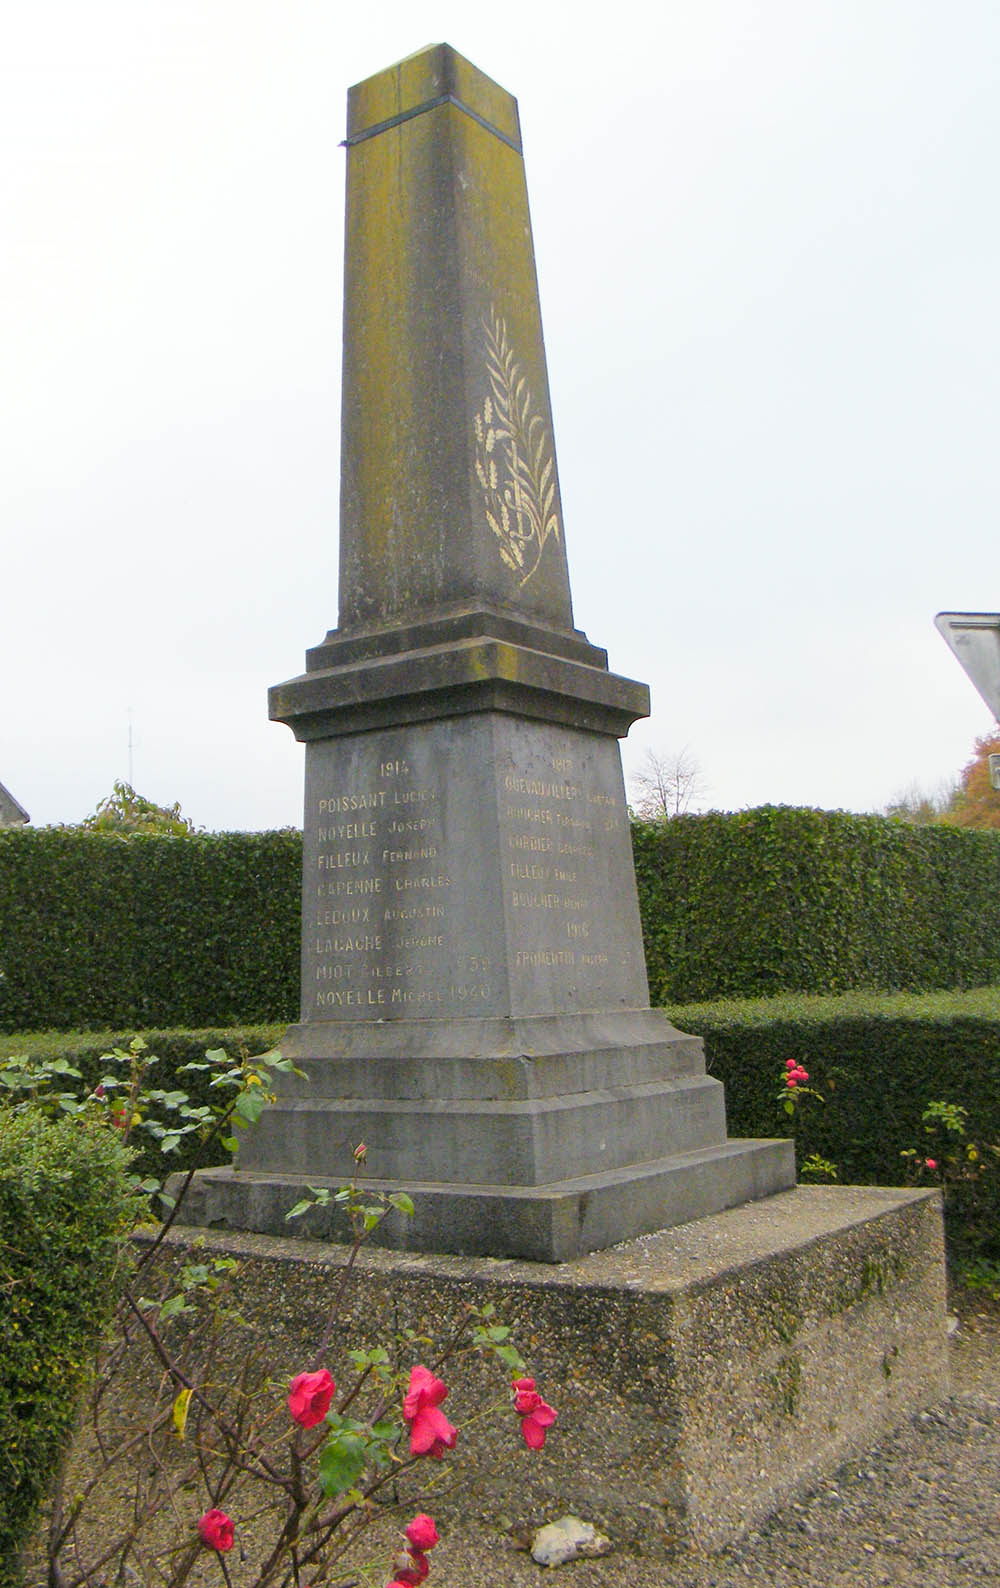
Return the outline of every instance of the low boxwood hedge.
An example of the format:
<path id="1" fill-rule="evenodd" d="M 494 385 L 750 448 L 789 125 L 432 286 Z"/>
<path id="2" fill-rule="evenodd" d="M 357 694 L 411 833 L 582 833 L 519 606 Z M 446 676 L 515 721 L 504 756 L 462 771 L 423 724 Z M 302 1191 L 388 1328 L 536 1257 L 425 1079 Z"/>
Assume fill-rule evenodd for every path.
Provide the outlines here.
<path id="1" fill-rule="evenodd" d="M 1000 1159 L 989 1149 L 1000 1142 L 1000 986 L 963 992 L 885 995 L 857 992 L 831 997 L 788 995 L 769 999 L 669 1005 L 670 1017 L 679 1028 L 704 1037 L 708 1068 L 726 1087 L 728 1131 L 733 1136 L 795 1136 L 799 1163 L 814 1153 L 836 1165 L 841 1183 L 902 1184 L 907 1179 L 906 1148 L 940 1159 L 944 1138 L 926 1133 L 921 1116 L 930 1101 L 953 1103 L 967 1109 L 967 1139 L 981 1148 L 980 1172 L 949 1194 L 947 1214 L 951 1250 L 1000 1257 Z M 824 1103 L 807 1100 L 793 1122 L 777 1102 L 786 1059 L 802 1063 Z M 933 1184 L 935 1176 L 925 1172 L 918 1183 Z"/>

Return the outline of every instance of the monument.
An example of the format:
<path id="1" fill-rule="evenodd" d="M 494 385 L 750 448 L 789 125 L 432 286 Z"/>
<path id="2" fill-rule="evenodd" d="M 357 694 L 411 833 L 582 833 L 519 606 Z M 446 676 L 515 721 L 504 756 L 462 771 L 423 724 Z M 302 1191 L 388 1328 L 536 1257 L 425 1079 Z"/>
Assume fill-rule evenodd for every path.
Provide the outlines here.
<path id="1" fill-rule="evenodd" d="M 341 1184 L 363 1140 L 372 1181 L 410 1191 L 418 1211 L 387 1234 L 413 1248 L 558 1260 L 769 1194 L 795 1183 L 791 1142 L 726 1140 L 723 1086 L 706 1075 L 701 1040 L 680 1034 L 649 1002 L 618 741 L 649 708 L 646 687 L 608 672 L 607 655 L 574 626 L 516 100 L 446 45 L 416 54 L 353 88 L 349 96 L 344 332 L 339 626 L 307 654 L 306 673 L 270 691 L 270 714 L 306 742 L 301 1019 L 281 1042 L 309 1079 L 287 1086 L 241 1149 L 238 1169 L 202 1177 L 206 1219 L 279 1233 L 304 1184 Z"/>
<path id="2" fill-rule="evenodd" d="M 390 1250 L 361 1253 L 350 1292 L 357 1320 L 403 1311 L 419 1331 L 467 1304 L 497 1304 L 545 1384 L 560 1385 L 558 1434 L 543 1464 L 513 1465 L 491 1447 L 493 1419 L 478 1424 L 495 1516 L 583 1514 L 647 1554 L 684 1539 L 715 1548 L 944 1391 L 941 1207 L 933 1192 L 794 1185 L 792 1143 L 727 1141 L 722 1086 L 706 1076 L 702 1046 L 649 1006 L 617 739 L 648 709 L 645 688 L 608 672 L 606 655 L 574 627 L 515 100 L 446 46 L 433 47 L 364 82 L 350 93 L 339 627 L 308 654 L 305 674 L 271 691 L 271 714 L 306 742 L 301 1017 L 281 1043 L 308 1077 L 288 1082 L 241 1149 L 237 1168 L 201 1171 L 184 1213 L 212 1247 L 240 1252 L 242 1295 L 307 1341 L 315 1294 L 347 1261 L 332 1203 L 289 1225 L 284 1215 L 309 1186 L 335 1188 L 350 1177 L 361 1142 L 374 1184 L 411 1193 L 416 1215 L 379 1227 Z"/>

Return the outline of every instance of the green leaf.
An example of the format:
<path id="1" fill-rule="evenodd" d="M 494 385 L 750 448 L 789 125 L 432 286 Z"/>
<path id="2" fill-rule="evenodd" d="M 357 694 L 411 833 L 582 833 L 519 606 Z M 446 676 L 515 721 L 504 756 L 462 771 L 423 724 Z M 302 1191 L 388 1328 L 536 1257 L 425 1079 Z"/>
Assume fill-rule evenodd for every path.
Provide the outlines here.
<path id="1" fill-rule="evenodd" d="M 325 1446 L 320 1456 L 318 1476 L 320 1486 L 327 1497 L 334 1497 L 343 1493 L 351 1487 L 364 1470 L 366 1463 L 366 1439 L 355 1434 L 342 1432 L 331 1439 Z"/>
<path id="2" fill-rule="evenodd" d="M 515 1347 L 503 1345 L 496 1348 L 495 1355 L 506 1365 L 512 1369 L 520 1376 L 525 1375 L 526 1369 L 524 1361 Z"/>
<path id="3" fill-rule="evenodd" d="M 412 1217 L 414 1213 L 414 1204 L 411 1197 L 407 1194 L 402 1192 L 390 1193 L 387 1200 L 390 1205 L 408 1217 Z"/>
<path id="4" fill-rule="evenodd" d="M 160 1309 L 160 1321 L 165 1321 L 179 1314 L 193 1311 L 192 1307 L 186 1303 L 183 1295 L 179 1294 L 168 1299 Z"/>
<path id="5" fill-rule="evenodd" d="M 372 1425 L 371 1432 L 373 1437 L 386 1444 L 394 1444 L 402 1432 L 402 1425 L 389 1421 L 383 1421 Z"/>
<path id="6" fill-rule="evenodd" d="M 234 1113 L 236 1118 L 250 1124 L 256 1123 L 267 1104 L 267 1095 L 261 1087 L 249 1088 L 238 1096 L 235 1106 Z"/>

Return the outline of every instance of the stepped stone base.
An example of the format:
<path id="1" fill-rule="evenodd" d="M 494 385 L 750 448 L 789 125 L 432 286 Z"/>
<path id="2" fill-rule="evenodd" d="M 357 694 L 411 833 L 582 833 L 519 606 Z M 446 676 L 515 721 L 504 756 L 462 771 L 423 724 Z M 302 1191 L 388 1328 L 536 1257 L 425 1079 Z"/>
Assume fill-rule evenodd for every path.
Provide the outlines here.
<path id="1" fill-rule="evenodd" d="M 794 1144 L 783 1140 L 727 1141 L 722 1084 L 706 1075 L 702 1040 L 678 1032 L 662 1012 L 646 1009 L 603 1014 L 292 1026 L 281 1047 L 308 1074 L 305 1080 L 282 1075 L 278 1098 L 243 1141 L 238 1168 L 200 1171 L 184 1208 L 185 1223 L 343 1240 L 347 1230 L 338 1207 L 317 1208 L 291 1226 L 284 1217 L 310 1186 L 334 1190 L 352 1178 L 356 1144 L 367 1143 L 366 1185 L 411 1193 L 417 1210 L 412 1220 L 394 1214 L 379 1227 L 379 1241 L 397 1248 L 557 1262 L 787 1189 L 795 1184 Z"/>
<path id="2" fill-rule="evenodd" d="M 448 1414 L 462 1431 L 452 1463 L 465 1456 L 479 1481 L 435 1498 L 432 1510 L 443 1531 L 451 1519 L 475 1520 L 487 1554 L 511 1521 L 535 1526 L 569 1512 L 586 1518 L 611 1536 L 618 1548 L 666 1559 L 680 1547 L 721 1548 L 946 1391 L 944 1260 L 939 1196 L 935 1193 L 873 1188 L 803 1187 L 561 1264 L 362 1250 L 340 1307 L 337 1337 L 347 1345 L 388 1343 L 395 1328 L 440 1336 L 466 1304 L 494 1303 L 559 1417 L 541 1454 L 524 1450 L 513 1418 L 502 1413 L 465 1421 L 498 1397 L 497 1365 L 469 1361 L 449 1374 Z M 315 1242 L 208 1230 L 207 1247 L 241 1256 L 240 1311 L 266 1329 L 277 1373 L 299 1371 L 314 1350 L 348 1250 Z M 424 1508 L 426 1473 L 419 1468 L 401 1480 L 400 1505 Z M 329 1364 L 337 1376 L 345 1365 L 336 1352 Z"/>
<path id="3" fill-rule="evenodd" d="M 795 1184 L 794 1149 L 791 1142 L 730 1140 L 722 1145 L 681 1153 L 628 1167 L 537 1186 L 407 1181 L 416 1209 L 412 1219 L 392 1213 L 378 1229 L 378 1242 L 405 1251 L 441 1251 L 488 1257 L 517 1257 L 543 1262 L 563 1262 L 632 1237 L 764 1197 Z M 285 1214 L 314 1187 L 335 1190 L 341 1181 L 308 1175 L 285 1175 L 221 1168 L 199 1172 L 185 1202 L 183 1222 L 205 1227 L 255 1231 L 279 1236 L 294 1233 L 335 1240 L 346 1238 L 346 1224 L 338 1206 L 317 1207 L 290 1225 Z M 365 1188 L 389 1191 L 404 1189 L 402 1183 L 365 1179 Z"/>

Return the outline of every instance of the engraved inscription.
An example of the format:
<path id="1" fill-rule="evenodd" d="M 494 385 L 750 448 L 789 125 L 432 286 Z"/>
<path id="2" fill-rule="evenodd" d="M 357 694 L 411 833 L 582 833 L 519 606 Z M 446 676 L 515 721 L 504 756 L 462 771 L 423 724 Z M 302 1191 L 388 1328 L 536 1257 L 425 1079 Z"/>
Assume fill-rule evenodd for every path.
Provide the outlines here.
<path id="1" fill-rule="evenodd" d="M 553 754 L 539 775 L 506 774 L 501 781 L 509 857 L 506 863 L 510 908 L 535 917 L 549 946 L 515 952 L 515 968 L 570 967 L 577 970 L 609 963 L 608 954 L 590 947 L 595 930 L 586 862 L 597 854 L 600 835 L 616 823 L 617 803 L 613 796 L 586 787 L 586 779 L 570 755 Z"/>
<path id="2" fill-rule="evenodd" d="M 438 788 L 405 757 L 383 753 L 356 767 L 354 776 L 321 792 L 315 803 L 315 931 L 308 945 L 316 1011 L 373 1011 L 376 1019 L 385 1008 L 422 1010 L 427 1006 L 467 1005 L 491 997 L 488 966 L 453 955 L 450 900 L 453 883 L 446 848 Z"/>

